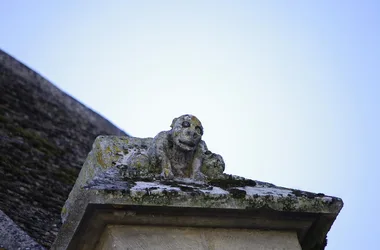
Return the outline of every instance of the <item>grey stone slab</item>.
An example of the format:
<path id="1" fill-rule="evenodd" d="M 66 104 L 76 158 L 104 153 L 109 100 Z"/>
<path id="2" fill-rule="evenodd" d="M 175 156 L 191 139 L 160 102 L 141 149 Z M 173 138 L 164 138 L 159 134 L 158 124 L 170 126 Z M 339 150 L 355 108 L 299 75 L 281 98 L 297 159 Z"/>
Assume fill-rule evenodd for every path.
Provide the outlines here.
<path id="1" fill-rule="evenodd" d="M 96 250 L 104 250 L 113 249 L 117 250 L 136 249 L 148 249 L 165 250 L 176 249 L 191 250 L 195 249 L 204 250 L 212 249 L 225 250 L 233 249 L 244 250 L 256 249 L 267 250 L 301 250 L 296 233 L 291 231 L 267 231 L 259 230 L 237 229 L 207 228 L 183 227 L 177 227 L 131 226 L 118 225 L 114 226 L 106 226 Z"/>

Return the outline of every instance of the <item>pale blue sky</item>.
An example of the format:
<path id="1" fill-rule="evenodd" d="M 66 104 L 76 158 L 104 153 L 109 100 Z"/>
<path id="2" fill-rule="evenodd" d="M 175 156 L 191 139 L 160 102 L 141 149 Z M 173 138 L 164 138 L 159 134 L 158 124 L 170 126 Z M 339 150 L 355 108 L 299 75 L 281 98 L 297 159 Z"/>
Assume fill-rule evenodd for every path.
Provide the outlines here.
<path id="1" fill-rule="evenodd" d="M 60 88 L 101 114 L 133 136 L 152 137 L 160 131 L 169 129 L 172 118 L 188 113 L 198 116 L 205 128 L 204 139 L 212 151 L 224 156 L 227 172 L 288 187 L 328 194 L 343 198 L 345 206 L 329 233 L 328 250 L 342 249 L 378 249 L 380 203 L 379 199 L 380 135 L 379 107 L 380 89 L 380 1 L 133 1 L 12 1 L 0 0 L 0 47 L 41 74 Z"/>

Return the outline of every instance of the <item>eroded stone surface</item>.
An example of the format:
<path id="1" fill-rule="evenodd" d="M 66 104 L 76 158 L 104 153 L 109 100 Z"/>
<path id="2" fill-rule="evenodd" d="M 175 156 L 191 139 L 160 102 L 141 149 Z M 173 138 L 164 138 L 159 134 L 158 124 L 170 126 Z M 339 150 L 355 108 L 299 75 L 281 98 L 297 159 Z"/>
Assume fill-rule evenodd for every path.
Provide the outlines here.
<path id="1" fill-rule="evenodd" d="M 227 174 L 218 174 L 218 178 L 193 179 L 185 176 L 175 176 L 171 179 L 163 178 L 160 168 L 148 168 L 143 164 L 136 166 L 132 175 L 130 170 L 127 175 L 125 170 L 130 162 L 131 156 L 142 155 L 148 156 L 150 147 L 155 140 L 151 138 L 141 138 L 110 136 L 101 136 L 96 139 L 72 191 L 62 210 L 62 217 L 64 224 L 62 228 L 63 232 L 57 238 L 56 246 L 66 246 L 81 221 L 89 204 L 111 205 L 117 208 L 132 206 L 155 207 L 161 207 L 209 209 L 225 209 L 233 211 L 269 211 L 281 214 L 304 214 L 327 218 L 326 223 L 322 222 L 313 227 L 313 233 L 303 236 L 305 249 L 322 249 L 326 235 L 335 218 L 343 206 L 342 200 L 335 197 L 280 187 L 267 183 Z M 142 159 L 138 157 L 134 159 Z"/>
<path id="2" fill-rule="evenodd" d="M 203 133 L 203 128 L 201 122 L 194 115 L 184 115 L 174 119 L 171 126 L 172 130 L 160 132 L 150 143 L 147 148 L 141 147 L 134 147 L 130 153 L 128 150 L 127 154 L 123 154 L 123 159 L 119 162 L 123 167 L 123 175 L 132 178 L 136 177 L 141 178 L 153 176 L 159 176 L 165 179 L 173 179 L 174 177 L 187 178 L 202 180 L 213 178 L 219 178 L 223 173 L 225 165 L 222 157 L 208 150 L 205 142 L 201 140 Z"/>
<path id="3" fill-rule="evenodd" d="M 241 209 L 266 207 L 279 211 L 297 211 L 321 213 L 338 213 L 343 205 L 341 199 L 335 197 L 279 187 L 272 184 L 248 179 L 232 175 L 224 174 L 219 176 L 220 178 L 201 181 L 188 178 L 161 179 L 159 171 L 154 174 L 150 172 L 144 172 L 140 175 L 140 169 L 136 168 L 138 174 L 132 177 L 123 175 L 123 168 L 129 157 L 137 152 L 145 153 L 153 139 L 149 138 L 132 138 L 112 136 L 100 136 L 96 140 L 76 183 L 62 211 L 62 219 L 66 218 L 68 212 L 77 198 L 78 193 L 94 190 L 104 203 L 110 202 L 133 203 L 152 205 L 162 204 L 169 205 L 230 208 L 237 208 Z M 144 167 L 142 171 L 146 171 Z"/>

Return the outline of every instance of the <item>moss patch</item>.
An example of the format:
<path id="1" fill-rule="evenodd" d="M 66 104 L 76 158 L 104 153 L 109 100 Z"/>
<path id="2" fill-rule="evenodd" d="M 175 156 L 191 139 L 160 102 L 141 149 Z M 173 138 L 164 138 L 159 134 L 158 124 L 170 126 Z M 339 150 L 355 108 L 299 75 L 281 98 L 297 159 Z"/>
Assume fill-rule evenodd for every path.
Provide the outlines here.
<path id="1" fill-rule="evenodd" d="M 228 190 L 232 196 L 232 197 L 242 199 L 240 198 L 245 198 L 246 194 L 246 192 L 247 191 L 234 188 L 232 188 Z"/>
<path id="2" fill-rule="evenodd" d="M 234 176 L 229 176 L 228 178 L 224 179 L 213 179 L 207 182 L 210 184 L 210 185 L 222 188 L 222 189 L 226 189 L 236 187 L 242 187 L 249 186 L 253 187 L 256 186 L 256 182 L 252 180 L 248 179 L 237 179 L 232 177 Z"/>

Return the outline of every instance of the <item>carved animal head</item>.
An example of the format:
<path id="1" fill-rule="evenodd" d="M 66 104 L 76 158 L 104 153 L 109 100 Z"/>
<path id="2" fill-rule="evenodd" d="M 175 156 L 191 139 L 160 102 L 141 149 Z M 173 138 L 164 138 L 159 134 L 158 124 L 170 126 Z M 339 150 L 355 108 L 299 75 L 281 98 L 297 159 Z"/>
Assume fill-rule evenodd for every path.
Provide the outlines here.
<path id="1" fill-rule="evenodd" d="M 194 151 L 197 147 L 200 141 L 203 134 L 203 128 L 201 122 L 195 116 L 191 115 L 183 115 L 174 119 L 171 125 L 172 128 L 170 132 L 173 142 L 180 150 L 187 151 Z"/>

